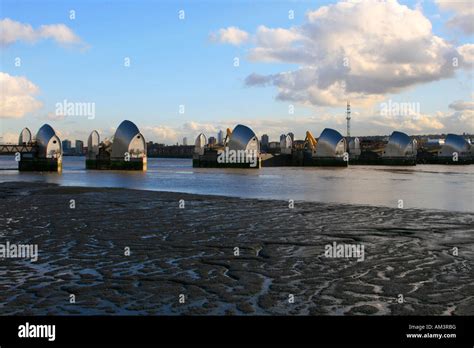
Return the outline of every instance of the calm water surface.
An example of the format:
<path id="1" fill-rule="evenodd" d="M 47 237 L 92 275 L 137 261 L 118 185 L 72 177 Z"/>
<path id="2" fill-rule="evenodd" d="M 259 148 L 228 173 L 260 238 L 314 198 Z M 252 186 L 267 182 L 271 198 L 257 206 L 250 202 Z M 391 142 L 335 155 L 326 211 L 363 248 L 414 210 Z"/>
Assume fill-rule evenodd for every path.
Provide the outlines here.
<path id="1" fill-rule="evenodd" d="M 192 168 L 192 159 L 148 159 L 148 172 L 92 171 L 85 170 L 85 157 L 64 157 L 62 173 L 21 173 L 16 170 L 17 165 L 12 156 L 0 156 L 0 168 L 8 170 L 0 170 L 0 182 L 11 181 L 37 181 L 72 186 L 107 187 L 117 187 L 163 191 L 168 191 L 254 198 L 313 201 L 397 207 L 399 199 L 403 200 L 404 208 L 436 209 L 474 212 L 474 165 L 462 166 L 420 165 L 413 167 L 366 166 L 353 166 L 346 168 L 289 167 L 253 169 L 218 169 Z"/>

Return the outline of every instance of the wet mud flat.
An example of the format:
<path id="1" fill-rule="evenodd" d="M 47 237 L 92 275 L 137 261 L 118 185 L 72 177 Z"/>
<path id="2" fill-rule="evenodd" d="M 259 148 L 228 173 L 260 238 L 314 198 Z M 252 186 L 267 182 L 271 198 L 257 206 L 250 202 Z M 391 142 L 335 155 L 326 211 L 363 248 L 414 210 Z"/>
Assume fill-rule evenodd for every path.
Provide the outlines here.
<path id="1" fill-rule="evenodd" d="M 225 315 L 474 315 L 474 214 L 453 212 L 302 202 L 296 202 L 292 210 L 285 201 L 247 199 L 122 189 L 68 187 L 38 183 L 1 183 L 0 188 L 0 243 L 38 244 L 38 261 L 18 258 L 0 258 L 0 314 L 62 314 Z M 333 243 L 364 246 L 364 259 L 326 256 L 325 249 Z M 76 303 L 70 303 L 72 293 Z"/>

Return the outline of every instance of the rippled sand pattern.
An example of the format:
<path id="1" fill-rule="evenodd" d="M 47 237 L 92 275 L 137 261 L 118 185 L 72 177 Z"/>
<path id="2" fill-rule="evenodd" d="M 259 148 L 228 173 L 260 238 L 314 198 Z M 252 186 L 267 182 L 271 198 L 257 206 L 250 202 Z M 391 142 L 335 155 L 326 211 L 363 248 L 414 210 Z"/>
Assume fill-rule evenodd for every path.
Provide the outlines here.
<path id="1" fill-rule="evenodd" d="M 361 314 L 396 315 L 474 314 L 474 214 L 296 202 L 294 209 L 288 209 L 288 202 L 242 199 L 132 190 L 61 187 L 46 184 L 0 183 L 0 243 L 39 244 L 38 262 L 16 259 L 0 259 L 0 314 L 295 314 L 326 315 Z M 324 257 L 324 246 L 334 242 L 365 245 L 365 261 Z M 69 199 L 75 199 L 76 209 L 69 209 Z M 69 304 L 70 294 L 76 295 L 76 304 Z M 185 209 L 179 209 L 179 199 L 185 199 Z M 131 256 L 124 256 L 125 247 L 130 247 Z M 240 247 L 240 256 L 234 256 L 234 247 Z M 179 294 L 185 294 L 185 304 L 179 302 Z M 399 293 L 403 295 L 405 303 L 397 303 Z M 459 248 L 459 256 L 452 255 L 454 247 Z M 289 303 L 289 294 L 294 295 L 295 303 Z"/>

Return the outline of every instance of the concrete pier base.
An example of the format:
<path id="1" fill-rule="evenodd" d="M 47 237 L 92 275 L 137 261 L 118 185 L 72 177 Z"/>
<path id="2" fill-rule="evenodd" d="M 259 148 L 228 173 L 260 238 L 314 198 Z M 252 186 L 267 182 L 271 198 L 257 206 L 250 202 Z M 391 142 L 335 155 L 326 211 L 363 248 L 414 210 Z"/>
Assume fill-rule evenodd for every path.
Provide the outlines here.
<path id="1" fill-rule="evenodd" d="M 452 165 L 465 165 L 474 164 L 474 157 L 458 157 L 457 161 L 454 160 L 453 157 L 431 157 L 433 158 L 428 158 L 418 159 L 417 162 L 419 164 L 433 164 Z"/>
<path id="2" fill-rule="evenodd" d="M 22 153 L 20 161 L 18 163 L 18 171 L 35 171 L 56 172 L 62 172 L 62 158 L 37 158 L 34 154 L 26 153 Z"/>

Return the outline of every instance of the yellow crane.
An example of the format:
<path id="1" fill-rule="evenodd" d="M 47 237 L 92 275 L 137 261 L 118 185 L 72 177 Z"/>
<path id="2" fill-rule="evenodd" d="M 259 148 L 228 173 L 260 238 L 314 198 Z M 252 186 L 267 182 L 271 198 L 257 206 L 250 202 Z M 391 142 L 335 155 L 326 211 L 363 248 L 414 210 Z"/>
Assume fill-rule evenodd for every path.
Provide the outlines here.
<path id="1" fill-rule="evenodd" d="M 230 135 L 231 137 L 232 132 L 230 128 L 227 128 L 226 132 L 226 136 L 224 142 L 224 146 L 227 145 L 227 144 L 230 139 Z"/>
<path id="2" fill-rule="evenodd" d="M 309 130 L 308 132 L 307 130 L 306 135 L 305 142 L 312 151 L 315 152 L 317 145 L 317 141 Z"/>

